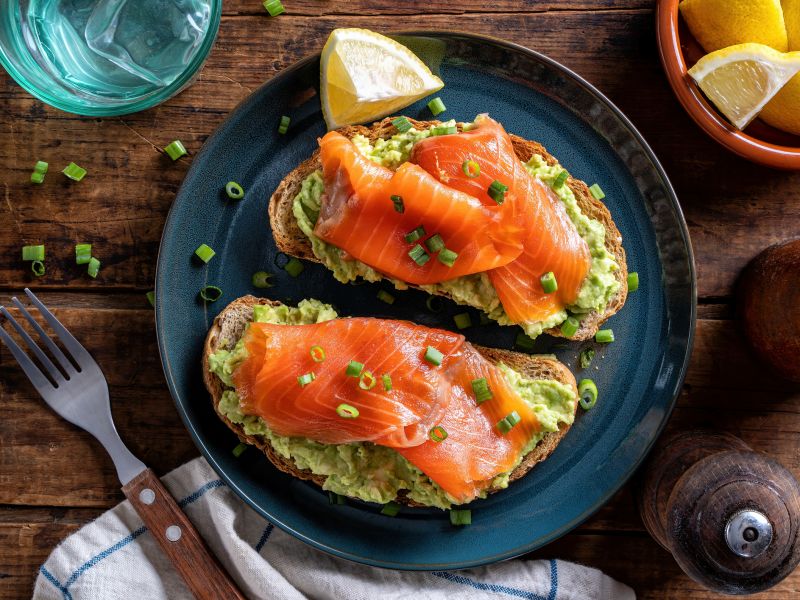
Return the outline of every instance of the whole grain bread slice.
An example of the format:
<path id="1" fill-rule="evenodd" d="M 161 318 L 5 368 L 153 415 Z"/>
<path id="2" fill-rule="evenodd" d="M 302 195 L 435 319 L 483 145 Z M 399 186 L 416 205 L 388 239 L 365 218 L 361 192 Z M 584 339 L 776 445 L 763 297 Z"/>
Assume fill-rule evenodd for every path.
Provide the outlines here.
<path id="1" fill-rule="evenodd" d="M 615 276 L 620 285 L 618 291 L 602 312 L 595 311 L 582 316 L 580 329 L 569 339 L 582 340 L 591 339 L 603 323 L 621 309 L 627 298 L 627 268 L 625 252 L 622 243 L 622 237 L 606 206 L 592 196 L 586 183 L 570 176 L 566 183 L 573 192 L 583 214 L 602 223 L 606 229 L 605 245 L 620 267 Z M 316 170 L 321 169 L 318 149 L 283 179 L 271 197 L 268 210 L 272 232 L 278 249 L 285 254 L 311 261 L 320 262 L 313 252 L 310 241 L 298 226 L 292 210 L 294 199 L 300 191 L 303 180 Z M 353 138 L 360 133 L 373 143 L 379 138 L 388 138 L 398 132 L 389 117 L 370 126 L 350 126 L 337 130 L 346 137 Z M 517 157 L 525 163 L 535 154 L 541 155 L 550 166 L 558 162 L 541 144 L 510 134 Z M 425 129 L 442 122 L 438 121 L 420 121 L 408 119 L 418 129 Z M 545 331 L 550 335 L 563 337 L 559 326 Z M 442 296 L 449 297 L 445 292 Z"/>
<path id="2" fill-rule="evenodd" d="M 206 337 L 202 361 L 202 367 L 204 382 L 210 394 L 214 409 L 218 416 L 238 437 L 243 442 L 254 446 L 261 450 L 278 469 L 300 479 L 311 481 L 322 487 L 326 477 L 298 468 L 292 459 L 283 456 L 276 451 L 265 436 L 245 434 L 242 425 L 234 423 L 219 411 L 219 401 L 226 388 L 223 382 L 209 370 L 209 356 L 218 350 L 231 348 L 238 341 L 253 318 L 253 306 L 257 304 L 276 306 L 281 303 L 267 299 L 245 296 L 230 303 L 216 318 Z M 477 350 L 489 360 L 496 363 L 501 361 L 531 379 L 544 380 L 554 380 L 571 387 L 577 396 L 576 381 L 569 369 L 557 360 L 509 351 L 476 346 Z M 517 480 L 550 455 L 569 429 L 569 425 L 561 423 L 558 431 L 547 433 L 537 446 L 526 455 L 510 476 L 511 481 Z M 395 501 L 408 506 L 422 506 L 401 493 Z"/>

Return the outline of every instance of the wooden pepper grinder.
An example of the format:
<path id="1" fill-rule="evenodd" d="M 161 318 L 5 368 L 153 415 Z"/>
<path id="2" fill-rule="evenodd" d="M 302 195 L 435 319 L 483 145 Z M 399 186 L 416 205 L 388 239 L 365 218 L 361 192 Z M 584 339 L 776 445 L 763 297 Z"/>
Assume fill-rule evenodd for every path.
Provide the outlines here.
<path id="1" fill-rule="evenodd" d="M 800 561 L 800 485 L 788 470 L 764 454 L 753 451 L 741 440 L 732 435 L 699 430 L 679 433 L 662 440 L 652 454 L 638 482 L 637 493 L 640 512 L 645 526 L 658 543 L 671 553 L 684 572 L 696 581 L 716 592 L 740 595 L 756 593 L 772 587 L 791 573 Z"/>
<path id="2" fill-rule="evenodd" d="M 800 382 L 800 239 L 769 247 L 763 251 L 745 268 L 738 285 L 737 312 L 748 340 L 755 353 L 779 374 L 790 381 Z"/>

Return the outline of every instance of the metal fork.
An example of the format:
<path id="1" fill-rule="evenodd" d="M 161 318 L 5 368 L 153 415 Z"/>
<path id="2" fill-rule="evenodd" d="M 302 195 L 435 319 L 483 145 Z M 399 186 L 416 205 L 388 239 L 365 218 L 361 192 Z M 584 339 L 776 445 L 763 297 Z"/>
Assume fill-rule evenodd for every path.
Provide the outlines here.
<path id="1" fill-rule="evenodd" d="M 107 381 L 95 360 L 30 290 L 26 288 L 25 293 L 53 330 L 66 351 L 66 356 L 18 299 L 12 297 L 12 302 L 38 335 L 44 345 L 60 366 L 60 370 L 4 306 L 0 306 L 0 312 L 18 333 L 23 342 L 41 364 L 41 369 L 14 340 L 4 328 L 0 325 L 0 340 L 6 345 L 44 401 L 61 417 L 92 434 L 104 447 L 113 460 L 124 493 L 196 597 L 202 599 L 245 599 L 241 593 L 210 551 L 189 520 L 155 474 L 130 452 L 119 437 L 112 419 Z"/>

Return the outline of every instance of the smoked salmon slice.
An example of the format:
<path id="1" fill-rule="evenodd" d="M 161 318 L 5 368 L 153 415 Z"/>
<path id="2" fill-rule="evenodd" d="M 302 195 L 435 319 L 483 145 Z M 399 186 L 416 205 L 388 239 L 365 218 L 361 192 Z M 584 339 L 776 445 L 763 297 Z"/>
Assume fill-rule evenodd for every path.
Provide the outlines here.
<path id="1" fill-rule="evenodd" d="M 302 437 L 329 444 L 370 442 L 395 449 L 459 502 L 468 502 L 490 485 L 493 478 L 514 468 L 525 445 L 541 427 L 532 408 L 508 385 L 500 368 L 487 360 L 460 335 L 403 321 L 351 317 L 309 325 L 251 324 L 242 339 L 248 356 L 234 371 L 233 380 L 243 413 L 260 416 L 276 435 Z M 471 382 L 484 378 L 492 397 L 479 404 Z M 516 410 L 521 421 L 504 434 L 496 424 Z M 364 364 L 360 378 L 347 375 L 347 367 L 352 360 Z M 345 418 L 336 411 L 343 403 L 357 410 L 357 418 Z M 424 358 L 430 346 L 442 354 L 439 366 Z M 447 436 L 438 442 L 431 439 L 431 429 L 442 427 Z M 323 350 L 324 360 L 316 362 L 310 348 L 317 346 Z M 313 372 L 315 379 L 302 385 L 297 377 Z M 392 383 L 387 391 L 382 376 L 387 374 Z"/>
<path id="2" fill-rule="evenodd" d="M 523 252 L 524 225 L 513 213 L 496 204 L 491 205 L 442 183 L 417 165 L 405 163 L 395 172 L 373 162 L 361 153 L 352 142 L 337 132 L 330 132 L 319 141 L 325 191 L 314 233 L 321 239 L 343 250 L 349 258 L 357 259 L 387 276 L 416 285 L 435 283 L 496 268 L 510 263 Z M 426 248 L 426 241 L 436 235 L 447 250 L 458 255 L 448 263 L 439 247 Z M 415 249 L 426 252 L 416 259 L 408 253 Z"/>
<path id="3" fill-rule="evenodd" d="M 509 187 L 502 208 L 510 204 L 514 211 L 514 218 L 524 229 L 523 251 L 514 261 L 489 272 L 489 276 L 505 311 L 512 321 L 519 323 L 542 321 L 575 302 L 582 284 L 589 272 L 591 261 L 588 245 L 581 237 L 556 194 L 537 178 L 530 175 L 516 155 L 511 138 L 500 124 L 487 116 L 476 117 L 476 125 L 467 132 L 426 138 L 415 144 L 410 160 L 451 188 L 471 195 L 485 204 L 497 204 L 486 192 L 493 181 L 498 181 Z M 541 283 L 541 276 L 552 271 L 559 286 L 555 293 L 545 293 Z M 462 166 L 467 160 L 476 161 L 480 170 L 479 176 L 471 178 L 464 175 Z"/>

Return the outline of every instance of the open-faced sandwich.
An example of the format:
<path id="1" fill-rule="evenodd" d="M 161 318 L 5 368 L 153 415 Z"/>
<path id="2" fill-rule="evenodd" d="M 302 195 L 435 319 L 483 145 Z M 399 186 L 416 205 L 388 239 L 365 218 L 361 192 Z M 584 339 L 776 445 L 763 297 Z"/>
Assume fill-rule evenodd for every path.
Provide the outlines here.
<path id="1" fill-rule="evenodd" d="M 324 263 L 339 281 L 390 279 L 398 289 L 413 286 L 479 309 L 502 324 L 519 324 L 532 338 L 543 332 L 575 339 L 589 339 L 602 323 L 622 307 L 627 295 L 627 268 L 620 234 L 601 199 L 602 191 L 572 177 L 540 144 L 507 133 L 501 125 L 486 115 L 479 115 L 473 123 L 421 122 L 402 117 L 384 120 L 369 127 L 353 126 L 330 132 L 319 141 L 320 149 L 283 179 L 270 201 L 269 212 L 272 230 L 278 249 L 288 255 Z"/>
<path id="2" fill-rule="evenodd" d="M 474 346 L 458 334 L 402 321 L 370 318 L 339 318 L 333 308 L 316 300 L 303 300 L 296 308 L 248 295 L 233 302 L 219 314 L 208 334 L 203 359 L 204 378 L 218 416 L 245 442 L 256 446 L 282 471 L 314 482 L 333 493 L 366 501 L 446 508 L 471 501 L 508 486 L 552 452 L 573 422 L 577 401 L 576 381 L 567 368 L 554 359 Z"/>

